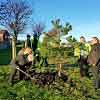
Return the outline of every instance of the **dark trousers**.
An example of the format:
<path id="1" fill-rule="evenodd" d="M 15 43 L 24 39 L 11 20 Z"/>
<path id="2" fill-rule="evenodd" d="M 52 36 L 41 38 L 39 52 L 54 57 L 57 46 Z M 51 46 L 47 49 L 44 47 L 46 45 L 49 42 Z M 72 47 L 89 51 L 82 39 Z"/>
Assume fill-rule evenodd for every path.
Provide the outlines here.
<path id="1" fill-rule="evenodd" d="M 47 57 L 42 57 L 42 59 L 40 60 L 42 60 L 40 65 L 46 67 L 48 67 L 48 64 Z"/>
<path id="2" fill-rule="evenodd" d="M 15 67 L 12 67 L 12 70 L 9 78 L 9 82 L 12 83 L 13 83 L 13 81 L 17 73 L 17 70 L 19 73 L 18 74 L 18 78 L 19 80 L 23 80 L 25 77 L 25 75 L 21 72 L 16 69 Z M 25 66 L 15 66 L 18 67 L 22 70 L 26 72 L 26 70 Z"/>
<path id="3" fill-rule="evenodd" d="M 92 68 L 92 72 L 94 80 L 94 85 L 96 89 L 100 88 L 100 61 L 97 66 L 92 66 L 91 70 Z"/>
<path id="4" fill-rule="evenodd" d="M 78 61 L 78 64 L 80 68 L 80 73 L 81 77 L 88 76 L 89 76 L 89 71 L 88 73 L 89 67 L 87 61 L 87 57 L 84 57 L 82 55 Z"/>

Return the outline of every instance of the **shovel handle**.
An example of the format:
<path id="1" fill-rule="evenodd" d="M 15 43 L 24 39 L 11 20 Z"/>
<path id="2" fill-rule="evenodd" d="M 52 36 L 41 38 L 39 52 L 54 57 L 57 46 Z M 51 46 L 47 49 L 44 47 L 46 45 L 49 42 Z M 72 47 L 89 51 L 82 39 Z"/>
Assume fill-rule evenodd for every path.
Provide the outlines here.
<path id="1" fill-rule="evenodd" d="M 27 73 L 22 70 L 18 67 L 15 68 L 24 74 L 31 79 L 33 78 Z"/>

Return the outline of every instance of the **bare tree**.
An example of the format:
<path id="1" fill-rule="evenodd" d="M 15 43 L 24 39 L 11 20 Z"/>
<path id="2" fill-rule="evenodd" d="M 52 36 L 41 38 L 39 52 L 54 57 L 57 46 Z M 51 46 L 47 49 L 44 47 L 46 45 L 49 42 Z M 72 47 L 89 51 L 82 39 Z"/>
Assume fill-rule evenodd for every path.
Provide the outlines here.
<path id="1" fill-rule="evenodd" d="M 42 23 L 40 22 L 33 25 L 33 31 L 34 33 L 33 34 L 37 36 L 38 40 L 41 34 L 42 36 L 43 31 L 45 27 L 46 26 Z"/>
<path id="2" fill-rule="evenodd" d="M 23 30 L 27 24 L 28 18 L 29 20 L 31 13 L 32 15 L 32 10 L 25 0 L 7 0 L 5 1 L 0 3 L 0 24 L 6 26 L 6 27 L 10 27 L 14 32 L 14 34 L 13 34 L 17 40 L 17 37 L 19 33 L 19 32 L 23 31 Z"/>
<path id="3" fill-rule="evenodd" d="M 42 23 L 40 22 L 33 25 L 33 34 L 34 38 L 32 46 L 33 47 L 33 51 L 35 51 L 37 48 L 38 43 L 39 39 L 39 38 L 43 33 L 43 29 L 44 31 L 45 25 Z"/>

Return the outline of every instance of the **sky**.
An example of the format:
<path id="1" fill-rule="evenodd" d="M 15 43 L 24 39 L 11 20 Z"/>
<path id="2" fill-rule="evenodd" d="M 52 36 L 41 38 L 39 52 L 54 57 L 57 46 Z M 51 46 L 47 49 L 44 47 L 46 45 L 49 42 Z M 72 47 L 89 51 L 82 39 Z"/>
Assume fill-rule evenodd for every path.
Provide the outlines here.
<path id="1" fill-rule="evenodd" d="M 35 12 L 34 13 L 34 18 L 35 16 L 34 20 L 39 21 L 40 21 L 44 22 L 46 26 L 46 30 L 50 30 L 52 26 L 51 21 L 52 20 L 57 18 L 61 18 L 60 19 L 62 23 L 67 22 L 69 22 L 72 26 L 73 29 L 69 34 L 73 36 L 78 39 L 81 35 L 85 36 L 87 40 L 91 39 L 92 36 L 96 36 L 100 38 L 100 0 L 31 0 L 32 3 L 34 3 L 34 8 Z"/>
<path id="2" fill-rule="evenodd" d="M 63 25 L 65 22 L 69 22 L 72 26 L 72 31 L 68 34 L 73 36 L 77 39 L 79 39 L 80 36 L 85 36 L 87 40 L 91 39 L 92 36 L 96 36 L 100 38 L 100 0 L 27 0 L 27 1 L 33 9 L 34 11 L 32 16 L 34 21 L 34 22 L 39 23 L 37 22 L 42 22 L 44 23 L 46 27 L 45 26 L 45 31 L 47 31 L 51 29 L 52 27 L 51 20 L 58 19 L 59 17 Z M 30 29 L 29 27 L 26 33 L 31 31 L 31 27 Z M 21 38 L 21 35 L 20 36 Z"/>

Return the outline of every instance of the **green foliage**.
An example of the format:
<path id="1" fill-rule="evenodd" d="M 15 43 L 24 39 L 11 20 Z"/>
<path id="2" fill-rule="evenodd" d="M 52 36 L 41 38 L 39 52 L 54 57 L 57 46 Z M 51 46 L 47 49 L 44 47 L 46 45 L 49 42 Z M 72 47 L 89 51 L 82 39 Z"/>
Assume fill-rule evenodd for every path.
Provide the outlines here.
<path id="1" fill-rule="evenodd" d="M 68 38 L 67 36 L 67 41 L 71 43 L 74 43 L 78 41 L 74 38 L 75 37 L 70 36 Z"/>
<path id="2" fill-rule="evenodd" d="M 72 55 L 73 57 L 73 52 L 74 52 L 72 47 L 63 47 L 59 48 L 50 48 L 49 51 L 49 57 L 56 57 L 60 55 L 60 58 L 63 58 L 67 60 L 70 56 L 70 59 Z"/>
<path id="3" fill-rule="evenodd" d="M 69 24 L 71 23 L 66 22 L 65 25 L 61 25 L 60 20 L 61 19 L 55 19 L 57 20 L 52 20 L 51 22 L 53 26 L 53 30 L 54 28 L 57 32 L 56 37 L 54 34 L 53 38 L 54 37 L 58 38 L 56 40 L 58 41 L 55 41 L 59 44 L 57 45 L 60 45 L 61 39 L 61 38 L 63 35 L 67 35 L 72 29 L 72 25 Z"/>
<path id="4" fill-rule="evenodd" d="M 58 29 L 62 28 L 62 25 L 60 25 L 60 19 L 55 19 L 57 20 L 52 20 L 51 22 L 54 28 Z"/>
<path id="5" fill-rule="evenodd" d="M 62 80 L 59 80 L 55 82 L 56 83 L 50 86 L 52 87 L 47 87 L 47 86 L 43 88 L 44 87 L 39 87 L 36 85 L 31 83 L 31 81 L 20 81 L 16 83 L 12 86 L 7 83 L 8 79 L 9 71 L 10 71 L 10 67 L 8 66 L 1 66 L 0 69 L 0 100 L 31 100 L 99 100 L 100 98 L 100 93 L 99 89 L 96 93 L 92 85 L 92 79 L 88 79 L 87 77 L 81 78 L 80 77 L 79 72 L 79 68 L 66 68 L 66 74 L 67 74 L 69 78 L 67 82 L 62 82 Z M 4 79 L 4 75 L 5 73 L 6 77 Z"/>
<path id="6" fill-rule="evenodd" d="M 69 31 L 73 30 L 72 29 L 72 25 L 69 25 L 71 24 L 67 22 L 66 24 L 65 22 L 65 26 L 63 26 L 62 30 L 61 30 L 63 34 L 63 35 L 67 35 Z"/>

